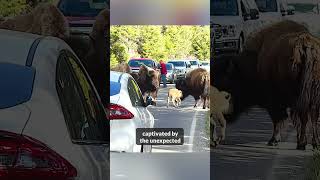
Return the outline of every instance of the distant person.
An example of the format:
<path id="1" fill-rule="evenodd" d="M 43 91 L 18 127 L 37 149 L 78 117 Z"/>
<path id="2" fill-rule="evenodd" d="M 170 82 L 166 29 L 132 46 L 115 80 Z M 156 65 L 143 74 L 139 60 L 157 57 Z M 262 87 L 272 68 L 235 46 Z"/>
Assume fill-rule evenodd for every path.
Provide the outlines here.
<path id="1" fill-rule="evenodd" d="M 166 64 L 162 61 L 164 60 L 160 60 L 160 64 L 161 76 L 163 84 L 163 87 L 166 88 L 167 86 L 166 81 L 166 77 L 167 71 Z"/>

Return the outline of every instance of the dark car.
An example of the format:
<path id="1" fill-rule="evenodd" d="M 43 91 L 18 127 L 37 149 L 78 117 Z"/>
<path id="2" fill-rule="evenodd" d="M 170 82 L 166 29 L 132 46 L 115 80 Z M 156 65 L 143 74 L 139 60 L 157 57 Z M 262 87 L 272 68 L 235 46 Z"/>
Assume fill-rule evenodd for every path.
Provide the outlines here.
<path id="1" fill-rule="evenodd" d="M 57 5 L 58 9 L 62 12 L 67 19 L 71 28 L 71 31 L 73 31 L 90 32 L 96 17 L 103 9 L 108 8 L 108 6 L 109 0 L 59 0 L 58 4 Z"/>
<path id="2" fill-rule="evenodd" d="M 139 69 L 141 65 L 145 65 L 153 69 L 158 70 L 158 66 L 159 66 L 157 62 L 155 60 L 148 58 L 132 58 L 134 59 L 130 59 L 128 63 L 129 67 L 131 68 L 132 72 L 136 73 L 139 72 Z"/>

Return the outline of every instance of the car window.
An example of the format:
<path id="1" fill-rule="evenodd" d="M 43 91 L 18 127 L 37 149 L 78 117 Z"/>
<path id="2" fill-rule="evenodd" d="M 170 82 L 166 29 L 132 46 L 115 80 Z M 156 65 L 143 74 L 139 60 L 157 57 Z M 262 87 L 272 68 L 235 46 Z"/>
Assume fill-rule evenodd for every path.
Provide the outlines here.
<path id="1" fill-rule="evenodd" d="M 63 52 L 59 57 L 57 68 L 57 88 L 62 107 L 71 138 L 76 142 L 80 142 L 99 141 L 107 142 L 109 138 L 108 139 L 108 134 L 106 114 L 102 108 L 100 100 L 97 96 L 93 88 L 90 84 L 85 73 L 74 57 L 70 55 L 70 53 Z"/>
<path id="2" fill-rule="evenodd" d="M 7 63 L 0 63 L 0 80 L 1 84 L 0 103 L 0 109 L 9 108 L 28 101 L 31 97 L 32 95 L 34 79 L 36 72 L 34 68 L 22 65 L 13 64 Z"/>
<path id="3" fill-rule="evenodd" d="M 133 78 L 129 78 L 128 81 L 128 86 L 127 84 L 128 91 L 132 105 L 132 106 L 137 107 L 143 107 L 144 105 L 144 101 L 139 87 L 136 83 Z"/>
<path id="4" fill-rule="evenodd" d="M 256 3 L 258 7 L 260 12 L 277 12 L 277 1 L 275 0 L 256 0 Z"/>
<path id="5" fill-rule="evenodd" d="M 66 16 L 88 17 L 94 17 L 98 15 L 100 11 L 104 9 L 106 7 L 106 3 L 104 7 L 94 7 L 94 6 L 90 0 L 80 0 L 82 1 L 76 0 L 60 0 L 58 6 L 59 10 Z M 95 3 L 102 3 L 100 2 L 92 2 Z"/>

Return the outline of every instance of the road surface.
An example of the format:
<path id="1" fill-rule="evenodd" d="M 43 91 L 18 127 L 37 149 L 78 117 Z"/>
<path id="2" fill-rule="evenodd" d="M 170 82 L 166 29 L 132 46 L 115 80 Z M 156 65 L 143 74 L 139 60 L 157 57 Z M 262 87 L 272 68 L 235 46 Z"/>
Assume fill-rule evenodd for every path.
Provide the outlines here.
<path id="1" fill-rule="evenodd" d="M 291 123 L 287 122 L 282 131 L 282 143 L 277 147 L 271 147 L 266 145 L 272 133 L 272 123 L 269 117 L 265 111 L 259 108 L 254 108 L 247 113 L 245 113 L 235 122 L 227 126 L 226 139 L 226 143 L 211 150 L 211 180 L 282 180 L 286 179 L 295 180 L 303 180 L 306 165 L 312 154 L 312 148 L 309 144 L 306 151 L 302 151 L 296 150 L 296 133 Z"/>
<path id="2" fill-rule="evenodd" d="M 184 145 L 169 145 L 153 146 L 153 152 L 209 152 L 209 135 L 206 131 L 206 123 L 205 119 L 207 116 L 208 110 L 203 110 L 201 105 L 197 108 L 193 108 L 194 100 L 192 96 L 187 97 L 186 99 L 182 101 L 181 106 L 177 108 L 173 107 L 171 103 L 168 109 L 167 106 L 167 93 L 169 88 L 174 88 L 174 84 L 168 84 L 168 88 L 163 88 L 161 83 L 161 87 L 159 91 L 157 101 L 157 105 L 149 108 L 155 119 L 155 128 L 184 128 Z"/>

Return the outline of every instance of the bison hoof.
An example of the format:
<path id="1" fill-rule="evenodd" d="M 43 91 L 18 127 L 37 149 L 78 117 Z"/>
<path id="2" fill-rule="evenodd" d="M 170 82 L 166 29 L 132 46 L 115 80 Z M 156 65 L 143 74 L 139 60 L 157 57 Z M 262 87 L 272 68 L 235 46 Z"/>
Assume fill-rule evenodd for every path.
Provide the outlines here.
<path id="1" fill-rule="evenodd" d="M 300 144 L 298 144 L 296 149 L 299 150 L 306 150 L 306 145 Z"/>
<path id="2" fill-rule="evenodd" d="M 269 140 L 268 145 L 269 146 L 278 146 L 278 145 L 280 141 L 281 140 L 275 140 L 277 139 L 273 138 Z"/>
<path id="3" fill-rule="evenodd" d="M 210 147 L 217 147 L 218 143 L 219 145 L 218 141 L 213 141 L 210 143 Z"/>

